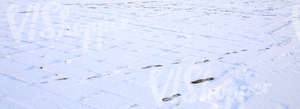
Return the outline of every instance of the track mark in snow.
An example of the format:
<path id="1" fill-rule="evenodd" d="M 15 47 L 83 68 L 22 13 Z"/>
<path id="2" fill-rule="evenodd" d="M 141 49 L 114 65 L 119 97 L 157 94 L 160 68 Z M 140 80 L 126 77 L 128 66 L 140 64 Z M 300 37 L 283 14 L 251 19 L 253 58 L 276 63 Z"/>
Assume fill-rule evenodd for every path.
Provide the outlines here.
<path id="1" fill-rule="evenodd" d="M 234 54 L 239 53 L 236 51 L 231 52 Z"/>
<path id="2" fill-rule="evenodd" d="M 239 50 L 242 51 L 249 51 L 246 49 L 241 49 L 243 50 Z"/>
<path id="3" fill-rule="evenodd" d="M 133 104 L 128 107 L 130 108 L 134 108 L 138 106 L 138 104 Z"/>
<path id="4" fill-rule="evenodd" d="M 33 13 L 33 11 L 20 11 L 22 12 L 17 12 L 20 13 Z"/>
<path id="5" fill-rule="evenodd" d="M 173 62 L 175 63 L 171 63 L 174 64 L 180 64 L 180 62 Z"/>
<path id="6" fill-rule="evenodd" d="M 91 76 L 86 79 L 89 80 L 99 78 L 99 76 Z"/>
<path id="7" fill-rule="evenodd" d="M 265 51 L 271 49 L 267 47 L 263 49 L 259 49 L 258 51 Z"/>
<path id="8" fill-rule="evenodd" d="M 58 80 L 65 80 L 70 79 L 65 77 L 63 78 L 55 79 Z"/>
<path id="9" fill-rule="evenodd" d="M 142 67 L 142 69 L 148 69 L 154 67 L 162 67 L 164 65 L 152 65 L 148 66 Z"/>
<path id="10" fill-rule="evenodd" d="M 206 63 L 210 62 L 210 60 L 208 59 L 206 59 L 202 61 L 198 61 L 193 64 Z"/>
<path id="11" fill-rule="evenodd" d="M 178 97 L 182 95 L 181 94 L 177 94 L 179 93 L 175 94 L 170 97 L 166 97 L 161 100 L 164 102 L 165 102 L 173 100 L 173 99 Z"/>
<path id="12" fill-rule="evenodd" d="M 49 82 L 47 81 L 44 81 L 40 82 L 40 84 L 47 84 Z"/>
<path id="13" fill-rule="evenodd" d="M 210 78 L 200 79 L 196 80 L 191 82 L 191 84 L 197 84 L 202 83 L 208 81 L 214 80 L 214 78 L 212 77 L 208 77 Z"/>
<path id="14" fill-rule="evenodd" d="M 220 57 L 216 60 L 220 60 L 224 58 L 225 57 Z"/>
<path id="15" fill-rule="evenodd" d="M 38 68 L 42 70 L 45 68 L 42 66 L 40 67 Z"/>

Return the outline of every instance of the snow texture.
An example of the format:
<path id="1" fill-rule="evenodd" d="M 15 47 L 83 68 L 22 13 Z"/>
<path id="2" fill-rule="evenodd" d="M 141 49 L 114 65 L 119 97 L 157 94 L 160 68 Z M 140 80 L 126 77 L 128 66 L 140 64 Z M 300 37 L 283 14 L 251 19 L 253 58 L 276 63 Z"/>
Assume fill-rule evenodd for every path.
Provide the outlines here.
<path id="1" fill-rule="evenodd" d="M 81 0 L 0 0 L 0 109 L 7 109 L 300 109 L 300 87 L 296 84 L 300 83 L 300 0 L 294 0 Z"/>

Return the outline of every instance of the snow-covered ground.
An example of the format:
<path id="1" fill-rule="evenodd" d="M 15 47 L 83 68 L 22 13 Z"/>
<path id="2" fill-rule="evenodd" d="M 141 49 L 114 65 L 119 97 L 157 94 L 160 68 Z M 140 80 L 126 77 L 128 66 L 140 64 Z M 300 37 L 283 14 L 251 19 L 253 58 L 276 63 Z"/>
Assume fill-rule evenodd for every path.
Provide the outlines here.
<path id="1" fill-rule="evenodd" d="M 300 109 L 300 88 L 298 84 L 300 80 L 300 0 L 294 0 L 112 0 L 7 0 L 0 0 L 0 109 L 7 109 Z"/>

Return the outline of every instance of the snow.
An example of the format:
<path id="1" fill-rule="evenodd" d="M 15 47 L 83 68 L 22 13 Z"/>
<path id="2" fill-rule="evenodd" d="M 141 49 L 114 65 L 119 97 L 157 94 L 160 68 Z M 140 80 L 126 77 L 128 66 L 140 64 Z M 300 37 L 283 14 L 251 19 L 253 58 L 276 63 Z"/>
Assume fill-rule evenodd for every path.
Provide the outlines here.
<path id="1" fill-rule="evenodd" d="M 300 1 L 296 0 L 166 0 L 87 0 L 83 1 L 75 0 L 23 0 L 15 1 L 1 0 L 0 6 L 0 106 L 4 109 L 134 109 L 193 109 L 197 108 L 218 109 L 298 109 L 300 105 L 300 88 L 297 84 L 300 80 L 300 36 L 299 31 L 300 25 Z M 199 83 L 190 83 L 198 80 Z"/>

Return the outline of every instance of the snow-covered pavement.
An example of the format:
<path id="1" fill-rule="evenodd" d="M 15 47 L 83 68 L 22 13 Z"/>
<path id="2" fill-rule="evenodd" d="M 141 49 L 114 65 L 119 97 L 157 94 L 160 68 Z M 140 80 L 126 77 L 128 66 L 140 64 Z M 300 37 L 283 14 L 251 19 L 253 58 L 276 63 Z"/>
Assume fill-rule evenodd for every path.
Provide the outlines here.
<path id="1" fill-rule="evenodd" d="M 294 0 L 160 0 L 87 0 L 83 1 L 75 0 L 0 0 L 0 109 L 203 109 L 299 109 L 300 89 L 298 85 L 300 81 L 300 0 Z"/>

